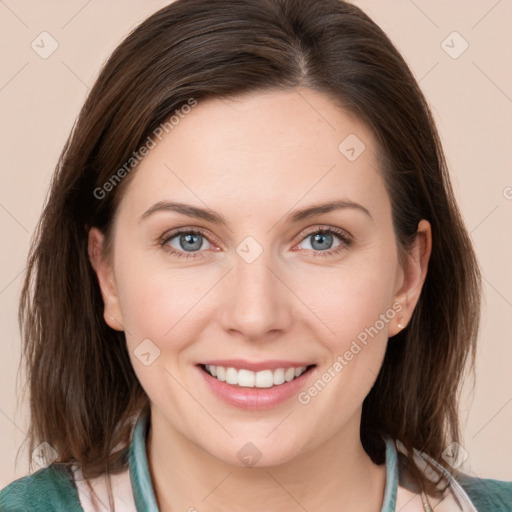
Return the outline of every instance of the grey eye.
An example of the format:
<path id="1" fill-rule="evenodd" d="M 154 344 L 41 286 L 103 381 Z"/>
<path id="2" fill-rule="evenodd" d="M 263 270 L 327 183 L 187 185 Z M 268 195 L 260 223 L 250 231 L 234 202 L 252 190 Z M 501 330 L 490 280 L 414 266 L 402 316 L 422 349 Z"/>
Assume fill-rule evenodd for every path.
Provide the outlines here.
<path id="1" fill-rule="evenodd" d="M 310 249 L 320 251 L 328 250 L 334 248 L 333 244 L 334 238 L 339 238 L 337 235 L 330 233 L 318 231 L 307 236 L 302 243 L 306 242 L 311 240 L 310 247 L 305 247 L 305 249 Z M 340 243 L 337 244 L 340 245 Z"/>
<path id="2" fill-rule="evenodd" d="M 169 238 L 167 243 L 174 249 L 178 251 L 190 252 L 194 252 L 198 251 L 203 248 L 204 242 L 209 243 L 205 237 L 202 234 L 193 232 L 187 232 L 185 233 L 179 233 Z"/>

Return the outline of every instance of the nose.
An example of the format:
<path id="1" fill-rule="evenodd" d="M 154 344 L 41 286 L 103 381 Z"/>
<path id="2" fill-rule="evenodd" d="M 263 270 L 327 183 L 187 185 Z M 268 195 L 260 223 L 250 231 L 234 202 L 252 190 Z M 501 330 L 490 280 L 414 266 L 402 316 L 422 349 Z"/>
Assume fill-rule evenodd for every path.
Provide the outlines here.
<path id="1" fill-rule="evenodd" d="M 221 323 L 225 331 L 238 334 L 242 337 L 252 341 L 264 340 L 270 336 L 275 337 L 281 335 L 289 329 L 292 323 L 293 294 L 287 287 L 283 279 L 266 258 L 264 253 L 255 261 L 249 263 L 238 257 L 235 260 L 235 266 L 229 274 L 229 278 L 225 284 L 224 292 L 227 297 L 223 302 L 223 310 L 221 314 Z"/>

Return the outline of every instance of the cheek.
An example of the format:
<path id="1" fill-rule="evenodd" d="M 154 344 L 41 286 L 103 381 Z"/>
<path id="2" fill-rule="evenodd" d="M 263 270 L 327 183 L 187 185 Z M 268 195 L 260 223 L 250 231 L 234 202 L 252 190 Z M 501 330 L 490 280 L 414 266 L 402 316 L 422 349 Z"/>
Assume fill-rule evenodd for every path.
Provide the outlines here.
<path id="1" fill-rule="evenodd" d="M 133 367 L 142 386 L 152 401 L 166 407 L 178 407 L 179 399 L 188 400 L 187 395 L 182 396 L 179 386 L 174 387 L 171 375 L 176 377 L 187 348 L 198 338 L 195 334 L 202 330 L 201 299 L 205 294 L 207 286 L 208 276 L 198 279 L 197 272 L 153 267 L 149 265 L 137 265 L 135 258 L 119 266 L 119 296 L 125 328 L 126 341 Z"/>
<path id="2" fill-rule="evenodd" d="M 383 325 L 379 320 L 383 314 L 389 317 L 395 314 L 392 308 L 396 263 L 392 249 L 386 256 L 386 251 L 372 251 L 354 258 L 336 268 L 320 268 L 304 273 L 295 289 L 306 305 L 324 325 L 325 339 L 334 339 L 334 347 L 343 349 L 345 344 L 378 322 L 377 328 L 383 331 L 383 336 L 387 338 L 388 317 Z M 378 259 L 373 254 L 379 254 Z"/>
<path id="3" fill-rule="evenodd" d="M 120 299 L 123 316 L 128 337 L 134 341 L 141 336 L 161 340 L 173 338 L 186 325 L 202 297 L 208 289 L 207 276 L 202 281 L 192 272 L 188 272 L 172 270 L 153 270 L 146 267 L 146 271 L 126 273 L 122 278 L 122 286 L 120 286 Z"/>
<path id="4" fill-rule="evenodd" d="M 396 313 L 391 307 L 392 296 L 388 278 L 379 279 L 379 273 L 357 272 L 352 271 L 336 282 L 332 279 L 325 281 L 322 291 L 318 291 L 311 298 L 316 313 L 327 327 L 318 326 L 316 332 L 325 350 L 316 380 L 309 387 L 302 390 L 298 397 L 299 403 L 311 408 L 312 416 L 321 416 L 327 409 L 333 421 L 329 427 L 333 433 L 357 411 L 370 391 L 380 370 L 387 347 L 389 325 Z"/>

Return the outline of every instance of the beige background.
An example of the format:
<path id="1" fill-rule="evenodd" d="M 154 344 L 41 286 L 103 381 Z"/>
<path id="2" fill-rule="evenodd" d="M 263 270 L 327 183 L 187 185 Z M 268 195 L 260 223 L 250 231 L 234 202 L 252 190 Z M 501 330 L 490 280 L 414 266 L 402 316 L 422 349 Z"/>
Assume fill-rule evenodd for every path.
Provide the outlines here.
<path id="1" fill-rule="evenodd" d="M 477 362 L 477 378 L 473 400 L 468 392 L 464 401 L 464 445 L 469 457 L 462 468 L 479 476 L 512 480 L 512 380 L 510 368 L 512 352 L 510 319 L 512 315 L 512 177 L 511 173 L 512 153 L 512 0 L 451 1 L 403 0 L 360 0 L 355 3 L 363 8 L 384 30 L 398 47 L 416 75 L 433 109 L 444 144 L 457 196 L 477 251 L 484 275 L 485 306 Z M 129 31 L 147 16 L 167 3 L 150 0 L 108 1 L 90 0 L 56 1 L 0 0 L 0 37 L 2 61 L 0 78 L 1 140 L 0 222 L 1 234 L 0 277 L 0 488 L 26 473 L 25 451 L 21 452 L 16 469 L 14 461 L 26 429 L 26 399 L 16 399 L 15 390 L 20 341 L 17 323 L 17 306 L 29 242 L 41 210 L 54 166 L 66 138 L 103 61 Z M 44 60 L 32 49 L 31 42 L 41 45 L 39 36 L 45 30 L 59 43 L 56 51 Z M 457 58 L 452 58 L 445 50 L 455 55 L 464 47 L 464 39 L 470 46 Z M 45 49 L 51 48 L 47 35 L 45 39 Z"/>

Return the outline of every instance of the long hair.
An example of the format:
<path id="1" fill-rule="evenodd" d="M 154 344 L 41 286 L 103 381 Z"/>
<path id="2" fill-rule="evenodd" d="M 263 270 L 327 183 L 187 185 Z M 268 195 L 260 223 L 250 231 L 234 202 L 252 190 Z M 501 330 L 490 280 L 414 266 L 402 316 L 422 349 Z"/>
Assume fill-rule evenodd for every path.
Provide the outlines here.
<path id="1" fill-rule="evenodd" d="M 457 405 L 464 368 L 473 366 L 480 311 L 480 276 L 473 248 L 455 201 L 440 140 L 426 100 L 402 57 L 382 30 L 358 8 L 340 0 L 178 0 L 152 15 L 128 35 L 106 62 L 81 111 L 59 159 L 48 197 L 31 246 L 19 314 L 30 397 L 29 451 L 44 440 L 58 452 L 60 464 L 79 463 L 88 478 L 124 469 L 133 418 L 148 406 L 148 399 L 131 366 L 123 333 L 113 330 L 103 320 L 104 303 L 88 255 L 88 230 L 92 225 L 105 232 L 108 247 L 115 210 L 137 166 L 114 186 L 104 187 L 157 127 L 193 99 L 227 98 L 250 91 L 282 90 L 300 86 L 319 91 L 364 122 L 375 136 L 380 154 L 379 167 L 392 203 L 392 217 L 397 246 L 401 255 L 410 248 L 420 219 L 428 219 L 432 228 L 433 245 L 425 283 L 409 325 L 390 342 L 381 371 L 363 406 L 360 435 L 364 448 L 375 462 L 383 462 L 382 435 L 390 435 L 411 451 L 414 447 L 446 466 L 440 455 L 449 443 L 460 439 Z M 422 488 L 433 489 L 420 471 L 415 473 Z"/>

